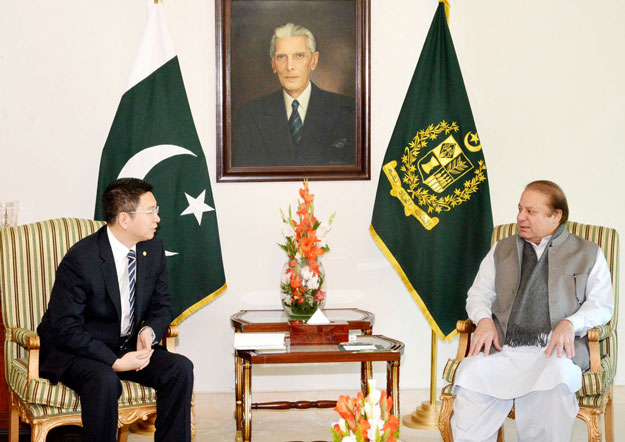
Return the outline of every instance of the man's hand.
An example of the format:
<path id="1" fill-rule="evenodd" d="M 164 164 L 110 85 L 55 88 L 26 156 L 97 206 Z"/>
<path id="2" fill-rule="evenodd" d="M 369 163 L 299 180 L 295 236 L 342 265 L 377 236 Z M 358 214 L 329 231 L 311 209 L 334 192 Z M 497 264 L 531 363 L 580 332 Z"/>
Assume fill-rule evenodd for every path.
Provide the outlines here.
<path id="1" fill-rule="evenodd" d="M 484 318 L 479 321 L 476 329 L 471 338 L 471 344 L 468 356 L 474 356 L 478 355 L 481 349 L 484 348 L 484 353 L 486 357 L 489 353 L 492 345 L 498 350 L 502 350 L 498 340 L 498 335 L 493 320 L 490 318 Z"/>
<path id="2" fill-rule="evenodd" d="M 146 326 L 137 338 L 137 350 L 139 351 L 147 349 L 151 349 L 154 337 L 152 329 Z"/>
<path id="3" fill-rule="evenodd" d="M 557 356 L 561 358 L 564 350 L 565 354 L 570 359 L 575 356 L 574 343 L 575 334 L 573 324 L 564 318 L 555 328 L 552 333 L 550 341 L 545 351 L 547 357 L 551 357 L 553 351 L 557 346 Z"/>
<path id="4" fill-rule="evenodd" d="M 152 349 L 144 349 L 126 353 L 120 358 L 116 360 L 112 367 L 114 371 L 119 372 L 134 370 L 139 371 L 146 367 L 149 364 L 151 355 L 152 355 L 153 351 Z"/>

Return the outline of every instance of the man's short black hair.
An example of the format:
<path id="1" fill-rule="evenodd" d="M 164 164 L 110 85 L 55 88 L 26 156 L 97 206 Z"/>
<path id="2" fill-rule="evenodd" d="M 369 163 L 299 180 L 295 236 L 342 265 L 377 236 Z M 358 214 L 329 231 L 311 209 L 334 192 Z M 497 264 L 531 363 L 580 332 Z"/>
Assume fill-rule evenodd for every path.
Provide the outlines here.
<path id="1" fill-rule="evenodd" d="M 562 216 L 560 221 L 560 225 L 564 224 L 568 221 L 569 211 L 568 203 L 565 194 L 559 185 L 552 181 L 546 180 L 537 180 L 526 185 L 525 190 L 533 190 L 546 195 L 548 199 L 548 205 L 553 213 L 556 209 L 562 211 Z"/>
<path id="2" fill-rule="evenodd" d="M 154 186 L 143 180 L 135 178 L 119 178 L 108 185 L 102 197 L 102 204 L 107 224 L 113 223 L 116 217 L 122 212 L 130 212 L 136 210 L 141 196 L 148 192 L 152 192 Z"/>

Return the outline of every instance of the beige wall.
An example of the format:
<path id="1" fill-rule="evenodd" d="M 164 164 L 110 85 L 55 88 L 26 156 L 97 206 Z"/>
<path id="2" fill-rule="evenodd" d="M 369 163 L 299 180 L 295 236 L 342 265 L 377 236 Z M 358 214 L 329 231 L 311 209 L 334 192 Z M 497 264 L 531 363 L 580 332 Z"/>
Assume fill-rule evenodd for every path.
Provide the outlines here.
<path id="1" fill-rule="evenodd" d="M 452 1 L 450 26 L 488 164 L 495 224 L 514 221 L 518 196 L 525 182 L 545 177 L 559 182 L 568 194 L 573 220 L 612 226 L 625 233 L 623 150 L 624 89 L 625 5 L 622 1 L 542 0 Z M 145 22 L 145 4 L 141 0 L 0 2 L 0 199 L 19 199 L 23 204 L 21 223 L 62 216 L 91 217 L 100 154 L 128 76 Z M 376 331 L 405 341 L 401 385 L 404 389 L 429 386 L 430 329 L 403 285 L 370 237 L 368 230 L 381 161 L 437 4 L 434 0 L 372 0 L 372 76 L 372 181 L 311 183 L 319 216 L 325 219 L 336 209 L 336 220 L 329 239 L 333 251 L 324 259 L 329 285 L 329 307 L 357 306 L 377 313 Z M 242 308 L 278 307 L 278 276 L 284 256 L 275 244 L 280 240 L 280 208 L 295 203 L 298 183 L 215 184 L 213 180 L 228 286 L 226 294 L 182 323 L 180 349 L 195 361 L 197 392 L 233 390 L 232 337 L 228 316 Z M 165 6 L 171 35 L 178 52 L 194 118 L 206 154 L 210 176 L 215 180 L 215 102 L 214 1 L 192 0 L 167 0 Z M 357 365 L 331 365 L 327 367 L 255 369 L 255 389 L 357 389 L 359 372 Z M 457 344 L 439 344 L 439 374 Z M 377 378 L 384 383 L 384 366 L 375 366 Z M 616 383 L 625 384 L 625 370 L 621 370 Z M 240 222 L 253 219 L 253 226 Z"/>

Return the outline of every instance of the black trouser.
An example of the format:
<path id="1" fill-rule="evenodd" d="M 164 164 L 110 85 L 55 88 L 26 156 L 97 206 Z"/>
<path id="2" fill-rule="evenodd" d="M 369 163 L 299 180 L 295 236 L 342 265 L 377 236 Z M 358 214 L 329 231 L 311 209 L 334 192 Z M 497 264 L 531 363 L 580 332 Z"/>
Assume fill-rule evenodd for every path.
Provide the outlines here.
<path id="1" fill-rule="evenodd" d="M 160 346 L 155 346 L 149 365 L 140 371 L 115 372 L 109 365 L 95 360 L 77 357 L 62 375 L 60 381 L 77 392 L 81 400 L 82 418 L 86 442 L 114 442 L 117 438 L 118 410 L 118 399 L 122 392 L 120 379 L 133 381 L 155 389 L 157 393 L 157 412 L 155 442 L 191 442 L 190 406 L 193 386 L 193 366 L 190 360 L 184 356 L 168 352 Z"/>

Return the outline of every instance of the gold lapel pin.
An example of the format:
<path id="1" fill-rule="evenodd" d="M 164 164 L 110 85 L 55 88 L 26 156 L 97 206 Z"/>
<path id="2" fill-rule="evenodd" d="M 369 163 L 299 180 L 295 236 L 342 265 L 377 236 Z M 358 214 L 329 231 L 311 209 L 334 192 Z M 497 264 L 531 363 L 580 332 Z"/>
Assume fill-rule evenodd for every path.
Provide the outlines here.
<path id="1" fill-rule="evenodd" d="M 147 252 L 145 251 L 143 251 L 143 255 L 144 257 L 147 256 Z"/>

